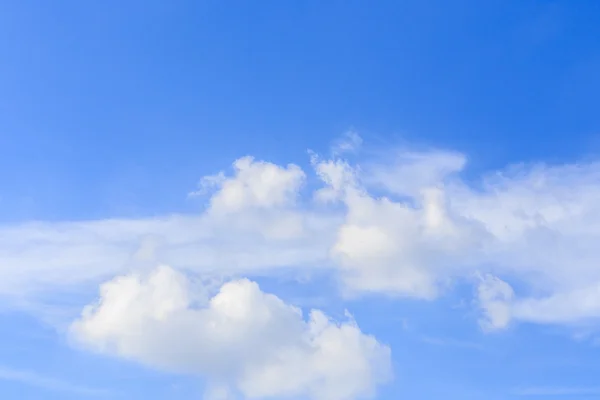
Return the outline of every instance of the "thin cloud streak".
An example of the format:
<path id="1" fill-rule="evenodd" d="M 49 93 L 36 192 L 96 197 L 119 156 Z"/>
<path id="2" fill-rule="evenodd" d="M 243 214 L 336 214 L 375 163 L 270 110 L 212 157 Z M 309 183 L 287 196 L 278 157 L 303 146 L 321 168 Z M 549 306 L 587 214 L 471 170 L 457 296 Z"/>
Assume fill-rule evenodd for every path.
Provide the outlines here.
<path id="1" fill-rule="evenodd" d="M 0 380 L 16 382 L 23 384 L 40 388 L 52 391 L 62 392 L 66 392 L 79 395 L 93 397 L 105 397 L 107 396 L 114 397 L 114 393 L 107 390 L 83 386 L 50 377 L 40 375 L 32 371 L 20 370 L 4 366 L 0 366 Z"/>
<path id="2" fill-rule="evenodd" d="M 513 394 L 519 396 L 527 397 L 542 396 L 557 396 L 555 397 L 573 396 L 600 395 L 600 387 L 547 387 L 542 386 L 538 387 L 532 387 L 520 388 L 513 391 Z"/>

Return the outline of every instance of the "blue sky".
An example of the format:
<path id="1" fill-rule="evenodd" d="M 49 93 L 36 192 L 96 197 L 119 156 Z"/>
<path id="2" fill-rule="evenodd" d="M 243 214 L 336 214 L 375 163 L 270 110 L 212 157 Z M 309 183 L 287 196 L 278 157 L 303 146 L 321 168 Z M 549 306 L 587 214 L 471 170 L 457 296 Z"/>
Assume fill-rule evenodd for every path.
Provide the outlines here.
<path id="1" fill-rule="evenodd" d="M 0 340 L 0 397 L 31 399 L 105 398 L 200 399 L 214 380 L 225 381 L 240 396 L 245 389 L 235 383 L 239 376 L 206 374 L 207 361 L 190 361 L 193 371 L 158 357 L 175 344 L 149 336 L 147 348 L 131 350 L 123 329 L 102 330 L 102 306 L 90 317 L 79 316 L 85 305 L 94 303 L 101 282 L 118 282 L 118 276 L 137 276 L 143 289 L 159 263 L 189 279 L 200 279 L 209 299 L 227 282 L 250 278 L 264 291 L 307 311 L 316 307 L 340 322 L 348 309 L 360 330 L 390 350 L 394 379 L 372 384 L 379 399 L 590 399 L 600 397 L 597 324 L 600 312 L 597 236 L 600 229 L 599 150 L 600 113 L 595 109 L 600 88 L 600 4 L 593 1 L 378 1 L 260 1 L 131 1 L 125 2 L 28 1 L 0 3 Z M 183 310 L 199 322 L 187 337 L 192 348 L 204 322 L 191 305 Z M 224 345 L 223 363 L 237 363 L 239 354 Z M 245 168 L 231 165 L 244 156 L 254 157 Z M 298 397 L 321 399 L 302 385 Z M 341 152 L 339 142 L 354 143 L 350 151 Z M 177 320 L 161 327 L 173 335 Z M 317 204 L 321 192 L 332 202 Z M 214 183 L 202 188 L 207 175 Z"/>

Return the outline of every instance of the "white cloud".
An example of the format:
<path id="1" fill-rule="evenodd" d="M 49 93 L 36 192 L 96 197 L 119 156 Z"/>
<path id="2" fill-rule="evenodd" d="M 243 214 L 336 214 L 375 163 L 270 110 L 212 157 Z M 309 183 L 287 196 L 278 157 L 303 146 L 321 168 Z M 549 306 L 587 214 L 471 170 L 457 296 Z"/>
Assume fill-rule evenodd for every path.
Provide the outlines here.
<path id="1" fill-rule="evenodd" d="M 352 399 L 372 395 L 376 387 L 391 378 L 389 349 L 361 331 L 353 320 L 337 324 L 316 310 L 305 320 L 299 310 L 260 290 L 255 283 L 238 277 L 289 271 L 303 275 L 319 268 L 333 272 L 343 294 L 357 296 L 367 292 L 432 300 L 448 291 L 456 280 L 475 282 L 475 300 L 481 314 L 480 325 L 484 331 L 503 330 L 519 322 L 574 325 L 596 323 L 600 314 L 600 184 L 600 164 L 593 162 L 564 165 L 520 165 L 486 174 L 475 181 L 460 176 L 466 165 L 466 155 L 437 150 L 422 152 L 392 150 L 354 164 L 340 157 L 352 148 L 334 150 L 332 160 L 312 155 L 314 175 L 322 185 L 304 184 L 312 177 L 296 165 L 281 166 L 247 157 L 235 161 L 232 173 L 222 172 L 203 178 L 199 195 L 206 195 L 207 209 L 196 215 L 166 215 L 161 217 L 68 222 L 33 222 L 0 227 L 0 295 L 20 304 L 45 303 L 52 295 L 88 290 L 103 281 L 100 303 L 89 307 L 70 329 L 80 345 L 163 369 L 207 377 L 210 383 L 209 399 L 235 398 L 237 391 L 250 398 L 304 395 L 317 399 Z M 149 270 L 159 262 L 174 266 Z"/>
<path id="2" fill-rule="evenodd" d="M 589 286 L 567 292 L 559 292 L 546 297 L 521 299 L 513 305 L 513 311 L 514 317 L 520 320 L 537 323 L 544 323 L 565 324 L 574 323 L 589 318 L 595 319 L 600 318 L 600 283 L 596 282 Z"/>
<path id="3" fill-rule="evenodd" d="M 194 301 L 189 281 L 184 275 L 163 265 L 147 275 L 133 274 L 117 277 L 101 285 L 99 302 L 85 308 L 80 319 L 72 324 L 71 333 L 78 343 L 95 350 L 123 357 L 166 370 L 200 375 L 220 384 L 228 383 L 248 398 L 282 397 L 303 395 L 315 399 L 355 399 L 374 395 L 376 386 L 391 378 L 390 349 L 371 336 L 363 334 L 353 320 L 342 323 L 335 323 L 318 310 L 313 310 L 308 321 L 304 320 L 300 310 L 285 303 L 276 296 L 262 292 L 256 283 L 243 279 L 231 281 L 223 285 L 215 296 L 205 302 Z M 223 386 L 210 395 L 228 395 Z"/>
<path id="4" fill-rule="evenodd" d="M 31 371 L 21 370 L 3 366 L 0 366 L 0 380 L 18 382 L 27 385 L 41 388 L 49 391 L 58 392 L 64 392 L 74 394 L 81 396 L 99 398 L 115 398 L 115 393 L 107 390 L 88 387 L 79 385 L 58 379 L 41 375 Z"/>
<path id="5" fill-rule="evenodd" d="M 480 320 L 481 327 L 486 331 L 490 331 L 504 329 L 509 325 L 511 318 L 511 305 L 514 295 L 513 289 L 505 282 L 498 278 L 488 274 L 482 278 L 478 288 L 478 296 L 479 304 L 483 312 L 483 316 Z"/>
<path id="6" fill-rule="evenodd" d="M 484 238 L 477 226 L 458 216 L 451 214 L 446 205 L 446 194 L 442 188 L 429 185 L 429 181 L 425 181 L 425 185 L 407 179 L 422 179 L 401 175 L 407 185 L 415 191 L 402 193 L 411 196 L 409 201 L 395 201 L 388 197 L 377 197 L 369 194 L 368 188 L 359 177 L 362 171 L 340 161 L 316 161 L 315 166 L 318 174 L 327 186 L 318 193 L 320 198 L 341 201 L 346 207 L 345 219 L 338 229 L 337 239 L 331 251 L 332 257 L 338 264 L 342 278 L 348 292 L 381 292 L 393 295 L 408 296 L 431 299 L 438 295 L 440 282 L 451 276 L 456 267 L 455 263 L 464 263 L 468 257 L 467 252 L 475 250 L 479 241 Z M 426 155 L 407 157 L 411 160 L 418 159 L 420 163 L 425 163 Z M 381 171 L 384 167 L 372 167 Z M 392 175 L 385 173 L 388 179 Z M 435 159 L 440 158 L 436 152 Z"/>
<path id="7" fill-rule="evenodd" d="M 490 276 L 479 286 L 478 297 L 483 312 L 482 326 L 486 330 L 506 328 L 512 320 L 539 323 L 575 324 L 600 317 L 600 164 L 595 162 L 550 166 L 545 165 L 518 165 L 483 176 L 481 181 L 464 181 L 457 173 L 464 167 L 466 158 L 456 153 L 429 151 L 424 153 L 392 152 L 392 160 L 386 158 L 366 161 L 363 166 L 352 167 L 338 163 L 329 165 L 329 193 L 335 193 L 347 207 L 345 221 L 340 228 L 333 254 L 337 256 L 347 286 L 359 290 L 433 298 L 446 288 L 446 282 L 462 278 L 471 279 L 474 273 L 493 274 L 509 282 L 519 283 L 517 292 L 507 282 Z M 335 179 L 335 176 L 350 176 L 352 179 Z M 344 165 L 336 171 L 330 165 Z M 383 189 L 383 195 L 371 189 Z"/>
<path id="8" fill-rule="evenodd" d="M 263 208 L 284 207 L 293 205 L 299 190 L 305 179 L 305 175 L 301 168 L 293 164 L 283 167 L 265 161 L 255 161 L 253 157 L 248 156 L 236 160 L 233 165 L 235 173 L 233 177 L 228 177 L 222 172 L 213 176 L 204 177 L 201 182 L 201 190 L 206 191 L 211 188 L 216 188 L 217 190 L 210 200 L 210 211 L 219 214 L 235 213 L 250 208 Z"/>
<path id="9" fill-rule="evenodd" d="M 343 292 L 350 295 L 372 292 L 429 299 L 442 295 L 457 280 L 470 280 L 478 273 L 486 277 L 476 293 L 486 329 L 507 327 L 511 321 L 572 324 L 597 318 L 600 313 L 600 270 L 597 266 L 600 259 L 600 163 L 590 162 L 559 165 L 517 165 L 468 180 L 461 176 L 468 157 L 454 152 L 436 150 L 417 152 L 390 149 L 353 164 L 334 153 L 333 159 L 311 158 L 314 171 L 322 187 L 304 183 L 312 177 L 295 165 L 280 166 L 246 157 L 236 160 L 231 174 L 222 172 L 203 179 L 208 208 L 197 215 L 171 215 L 153 218 L 66 222 L 42 222 L 0 227 L 0 294 L 23 298 L 94 284 L 142 264 L 166 263 L 180 269 L 218 278 L 237 275 L 270 274 L 274 269 L 301 270 L 326 267 L 337 275 Z"/>
<path id="10" fill-rule="evenodd" d="M 600 283 L 593 283 L 589 286 L 569 291 L 559 291 L 547 296 L 515 298 L 514 292 L 511 286 L 502 280 L 488 275 L 482 282 L 478 288 L 479 300 L 484 316 L 481 322 L 485 330 L 498 330 L 505 329 L 512 320 L 543 324 L 576 324 L 583 321 L 600 318 Z"/>
<path id="11" fill-rule="evenodd" d="M 452 178 L 465 167 L 467 160 L 463 154 L 448 151 L 432 150 L 418 152 L 403 150 L 392 150 L 379 155 L 379 159 L 366 163 L 362 178 L 368 185 L 381 186 L 391 193 L 403 196 L 411 196 L 418 195 L 423 188 L 438 186 L 449 178 Z"/>
<path id="12" fill-rule="evenodd" d="M 600 271 L 597 267 L 600 253 L 596 244 L 600 237 L 600 188 L 597 183 L 600 177 L 600 164 L 594 162 L 557 166 L 533 165 L 519 165 L 486 177 L 481 191 L 468 188 L 464 183 L 459 187 L 454 187 L 451 194 L 454 210 L 460 210 L 465 217 L 478 221 L 491 236 L 480 256 L 480 264 L 510 281 L 519 283 L 520 289 L 512 299 L 505 299 L 501 314 L 507 313 L 508 319 L 538 323 L 572 324 L 588 321 L 600 316 Z"/>
<path id="13" fill-rule="evenodd" d="M 327 261 L 328 244 L 324 236 L 316 236 L 315 232 L 326 231 L 331 223 L 326 216 L 322 218 L 309 214 L 299 216 L 303 224 L 302 231 L 297 235 L 278 235 L 277 225 L 286 223 L 286 219 L 276 220 L 276 215 L 268 216 L 264 225 L 259 225 L 260 219 L 250 214 L 245 220 L 232 221 L 224 226 L 209 216 L 173 216 L 135 220 L 118 220 L 25 224 L 21 226 L 0 228 L 0 294 L 22 297 L 34 296 L 39 293 L 75 289 L 82 284 L 93 284 L 138 265 L 151 263 L 157 260 L 174 264 L 179 268 L 202 272 L 208 275 L 229 275 L 238 273 L 260 273 L 264 270 L 303 265 L 315 266 L 320 260 Z"/>
<path id="14" fill-rule="evenodd" d="M 518 396 L 535 397 L 540 396 L 545 398 L 550 397 L 560 398 L 564 397 L 569 398 L 585 396 L 596 396 L 600 395 L 600 387 L 561 387 L 542 386 L 538 387 L 526 387 L 513 390 L 513 394 Z"/>

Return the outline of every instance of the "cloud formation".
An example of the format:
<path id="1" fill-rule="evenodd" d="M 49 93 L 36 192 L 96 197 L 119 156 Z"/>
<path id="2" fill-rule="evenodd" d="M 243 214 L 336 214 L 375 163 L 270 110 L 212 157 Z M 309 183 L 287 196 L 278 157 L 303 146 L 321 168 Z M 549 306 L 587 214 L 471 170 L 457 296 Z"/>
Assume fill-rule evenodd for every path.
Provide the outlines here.
<path id="1" fill-rule="evenodd" d="M 223 214 L 233 213 L 252 208 L 265 209 L 284 207 L 293 205 L 305 178 L 304 172 L 296 165 L 290 164 L 285 167 L 262 161 L 255 161 L 253 157 L 247 156 L 233 162 L 234 176 L 228 177 L 222 172 L 216 175 L 204 177 L 200 184 L 200 191 L 191 194 L 200 194 L 215 188 L 218 189 L 210 199 L 210 211 L 214 213 Z"/>
<path id="2" fill-rule="evenodd" d="M 131 270 L 139 264 L 156 265 L 157 261 L 194 274 L 229 278 L 269 274 L 276 270 L 299 271 L 326 269 L 339 279 L 341 294 L 357 296 L 367 293 L 432 300 L 444 295 L 458 281 L 473 282 L 476 301 L 481 311 L 481 326 L 487 331 L 503 329 L 518 321 L 538 323 L 575 324 L 596 319 L 600 313 L 600 269 L 596 267 L 600 258 L 600 163 L 584 162 L 563 165 L 523 164 L 483 173 L 479 178 L 466 179 L 462 174 L 468 164 L 466 155 L 440 149 L 419 152 L 394 149 L 369 153 L 368 157 L 359 156 L 359 137 L 351 135 L 339 143 L 331 158 L 311 155 L 312 172 L 291 164 L 282 166 L 244 156 L 233 163 L 233 169 L 208 176 L 201 180 L 201 199 L 206 199 L 206 209 L 197 215 L 170 215 L 152 218 L 65 222 L 42 222 L 0 227 L 0 293 L 7 296 L 31 297 L 45 291 L 60 291 L 86 284 L 95 284 Z M 342 158 L 351 147 L 355 163 Z"/>
<path id="3" fill-rule="evenodd" d="M 115 397 L 115 393 L 108 390 L 94 388 L 78 385 L 73 383 L 42 375 L 31 371 L 21 370 L 3 366 L 0 366 L 0 380 L 18 382 L 26 385 L 38 387 L 53 392 L 63 392 L 77 395 L 86 398 L 99 398 Z"/>
<path id="4" fill-rule="evenodd" d="M 262 292 L 257 283 L 244 279 L 230 281 L 223 285 L 215 296 L 205 301 L 194 297 L 188 278 L 170 267 L 162 266 L 145 275 L 135 274 L 119 276 L 101 285 L 99 303 L 85 307 L 81 317 L 71 325 L 71 334 L 78 343 L 94 350 L 126 358 L 165 370 L 198 375 L 206 378 L 218 388 L 211 393 L 212 397 L 229 393 L 223 388 L 230 385 L 247 398 L 279 398 L 293 396 L 304 396 L 318 400 L 336 399 L 341 400 L 373 397 L 377 386 L 391 379 L 391 350 L 371 336 L 365 335 L 351 318 L 345 323 L 336 323 L 319 310 L 312 310 L 308 321 L 304 320 L 300 310 L 285 303 L 276 296 Z"/>

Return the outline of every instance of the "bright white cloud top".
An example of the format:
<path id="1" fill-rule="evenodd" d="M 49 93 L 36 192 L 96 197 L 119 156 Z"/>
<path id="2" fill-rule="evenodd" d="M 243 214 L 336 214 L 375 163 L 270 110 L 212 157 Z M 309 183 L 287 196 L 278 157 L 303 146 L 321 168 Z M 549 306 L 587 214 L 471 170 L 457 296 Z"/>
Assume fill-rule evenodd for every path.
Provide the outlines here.
<path id="1" fill-rule="evenodd" d="M 314 399 L 353 399 L 373 395 L 377 384 L 387 382 L 391 376 L 391 353 L 389 348 L 377 342 L 375 338 L 362 333 L 354 321 L 336 324 L 318 310 L 313 310 L 307 323 L 303 320 L 301 311 L 273 295 L 262 292 L 256 283 L 243 279 L 227 282 L 211 300 L 195 305 L 189 283 L 185 276 L 169 267 L 158 268 L 147 276 L 131 275 L 118 277 L 102 285 L 99 304 L 85 308 L 81 318 L 72 325 L 71 332 L 79 342 L 96 350 L 110 353 L 170 371 L 197 374 L 217 383 L 219 388 L 228 384 L 235 387 L 247 398 L 281 397 L 302 395 Z"/>
<path id="2" fill-rule="evenodd" d="M 208 200 L 206 209 L 197 215 L 168 215 L 158 218 L 63 222 L 38 222 L 0 228 L 0 292 L 9 298 L 32 301 L 42 294 L 68 291 L 85 284 L 102 284 L 99 304 L 88 307 L 70 329 L 81 345 L 164 369 L 203 375 L 216 384 L 230 386 L 251 398 L 304 394 L 316 399 L 352 399 L 370 395 L 391 376 L 388 347 L 362 332 L 354 321 L 336 324 L 319 311 L 313 311 L 306 322 L 299 310 L 260 290 L 257 284 L 240 277 L 267 275 L 276 270 L 297 271 L 328 270 L 340 280 L 340 295 L 357 296 L 370 292 L 392 297 L 433 300 L 452 290 L 453 282 L 471 282 L 485 332 L 502 330 L 517 322 L 572 325 L 592 322 L 600 316 L 600 164 L 591 161 L 568 165 L 517 165 L 469 181 L 460 174 L 467 167 L 466 155 L 444 151 L 389 151 L 351 163 L 343 154 L 356 153 L 361 139 L 353 134 L 337 145 L 331 159 L 312 154 L 310 170 L 293 164 L 282 166 L 245 156 L 235 161 L 232 170 L 205 177 L 194 196 Z M 220 288 L 196 287 L 205 297 L 198 303 L 187 276 L 216 277 L 225 283 Z M 159 264 L 173 266 L 147 270 Z"/>

